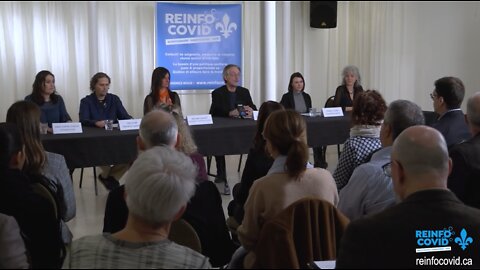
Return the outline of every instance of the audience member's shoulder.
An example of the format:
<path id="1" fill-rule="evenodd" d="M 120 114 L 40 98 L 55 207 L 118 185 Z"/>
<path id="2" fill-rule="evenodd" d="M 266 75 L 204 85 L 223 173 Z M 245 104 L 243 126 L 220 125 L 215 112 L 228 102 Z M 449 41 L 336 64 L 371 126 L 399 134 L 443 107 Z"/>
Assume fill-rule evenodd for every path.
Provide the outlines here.
<path id="1" fill-rule="evenodd" d="M 185 246 L 180 245 L 173 242 L 171 242 L 170 247 L 173 253 L 183 258 L 185 258 L 185 260 L 189 260 L 190 265 L 186 264 L 184 268 L 211 268 L 208 257 L 205 256 L 200 253 L 189 248 Z"/>
<path id="2" fill-rule="evenodd" d="M 47 157 L 47 162 L 54 163 L 65 163 L 65 159 L 63 155 L 56 153 L 45 151 L 46 159 Z"/>

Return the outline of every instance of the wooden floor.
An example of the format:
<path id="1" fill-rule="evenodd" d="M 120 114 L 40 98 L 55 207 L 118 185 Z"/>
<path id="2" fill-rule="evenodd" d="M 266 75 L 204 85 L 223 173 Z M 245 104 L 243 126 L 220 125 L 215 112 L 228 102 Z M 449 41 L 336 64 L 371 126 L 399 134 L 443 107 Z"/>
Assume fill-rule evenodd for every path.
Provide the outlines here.
<path id="1" fill-rule="evenodd" d="M 95 196 L 93 177 L 93 168 L 86 168 L 84 171 L 84 177 L 81 190 L 79 187 L 80 169 L 75 170 L 73 174 L 73 182 L 75 191 L 77 208 L 76 217 L 67 223 L 75 239 L 88 235 L 98 234 L 102 233 L 105 205 L 108 193 L 104 186 L 98 181 L 98 196 Z M 246 160 L 246 155 L 243 156 L 242 166 L 240 172 L 237 172 L 239 159 L 239 155 L 226 156 L 227 176 L 228 181 L 231 189 L 241 178 L 241 173 Z M 333 173 L 338 161 L 336 145 L 327 147 L 327 161 L 329 165 L 328 170 Z M 227 205 L 232 199 L 232 195 L 222 195 L 224 211 L 226 212 Z M 211 172 L 215 174 L 216 168 L 214 158 L 212 161 Z M 221 194 L 223 192 L 224 184 L 216 184 Z M 313 165 L 313 157 L 310 153 L 310 161 Z M 214 181 L 214 177 L 210 177 L 210 181 Z M 100 171 L 97 167 L 98 173 Z"/>

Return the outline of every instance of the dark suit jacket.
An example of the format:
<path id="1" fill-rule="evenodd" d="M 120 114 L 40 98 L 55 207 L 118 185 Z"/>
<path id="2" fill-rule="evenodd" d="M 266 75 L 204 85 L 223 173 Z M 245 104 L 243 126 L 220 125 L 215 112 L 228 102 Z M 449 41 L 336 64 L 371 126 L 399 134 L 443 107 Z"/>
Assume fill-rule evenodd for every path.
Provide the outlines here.
<path id="1" fill-rule="evenodd" d="M 454 145 L 459 143 L 472 137 L 470 133 L 467 125 L 465 119 L 464 113 L 460 110 L 455 111 L 451 111 L 446 113 L 435 123 L 431 126 L 441 132 L 445 139 L 449 149 Z"/>
<path id="2" fill-rule="evenodd" d="M 230 105 L 229 92 L 225 84 L 224 86 L 216 89 L 212 92 L 212 102 L 209 113 L 213 116 L 228 117 L 231 110 L 235 109 L 237 104 L 247 105 L 251 107 L 253 110 L 257 110 L 256 106 L 254 105 L 248 89 L 238 86 L 237 85 L 236 92 L 236 98 L 235 107 L 231 107 Z"/>
<path id="3" fill-rule="evenodd" d="M 288 92 L 283 95 L 281 100 L 280 102 L 285 108 L 286 109 L 295 109 L 295 104 L 293 94 L 292 92 Z M 303 91 L 301 92 L 304 99 L 307 111 L 307 113 L 309 109 L 312 108 L 311 96 Z"/>
<path id="4" fill-rule="evenodd" d="M 480 198 L 479 194 L 480 188 L 480 134 L 477 134 L 476 136 L 469 140 L 454 146 L 449 153 L 453 163 L 453 168 L 448 180 L 448 188 L 452 190 L 457 196 L 461 200 L 466 204 L 480 209 Z"/>
<path id="5" fill-rule="evenodd" d="M 401 268 L 406 269 L 432 267 L 438 268 L 443 266 L 434 266 L 416 265 L 417 259 L 430 258 L 434 256 L 438 258 L 446 258 L 459 257 L 472 259 L 474 268 L 480 268 L 480 236 L 479 232 L 480 224 L 480 210 L 467 206 L 460 202 L 453 193 L 447 190 L 434 189 L 417 192 L 409 196 L 401 203 L 378 214 L 351 222 L 341 242 L 336 264 L 336 268 Z M 417 240 L 417 230 L 423 231 L 428 230 L 445 230 L 451 228 L 455 234 L 447 241 L 452 251 L 416 253 L 416 248 L 424 248 L 433 246 L 419 246 Z M 456 238 L 461 236 L 462 229 L 466 230 L 467 236 L 472 238 L 473 242 L 463 250 L 457 242 Z"/>

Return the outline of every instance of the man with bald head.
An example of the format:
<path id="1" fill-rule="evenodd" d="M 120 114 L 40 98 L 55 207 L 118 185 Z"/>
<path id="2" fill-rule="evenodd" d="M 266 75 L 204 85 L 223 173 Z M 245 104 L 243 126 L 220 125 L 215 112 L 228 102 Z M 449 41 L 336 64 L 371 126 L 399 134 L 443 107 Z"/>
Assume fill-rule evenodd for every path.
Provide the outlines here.
<path id="1" fill-rule="evenodd" d="M 473 96 L 469 98 L 467 105 L 467 121 L 472 138 L 453 147 L 450 152 L 450 157 L 453 163 L 453 168 L 448 180 L 448 188 L 457 195 L 458 198 L 468 205 L 478 208 L 480 208 L 480 198 L 479 194 L 480 188 L 480 92 L 476 92 Z"/>
<path id="2" fill-rule="evenodd" d="M 142 118 L 137 139 L 137 146 L 139 153 L 155 146 L 166 146 L 172 149 L 174 149 L 177 142 L 178 134 L 178 128 L 175 120 L 171 114 L 161 110 L 153 110 L 148 113 Z M 125 186 L 121 185 L 110 192 L 107 199 L 105 210 L 103 232 L 115 233 L 123 229 L 126 223 L 128 215 L 128 209 L 124 198 Z"/>
<path id="3" fill-rule="evenodd" d="M 480 255 L 479 251 L 480 237 L 480 210 L 464 205 L 447 187 L 447 179 L 451 169 L 451 165 L 445 140 L 441 133 L 434 129 L 426 126 L 414 126 L 406 129 L 398 136 L 393 145 L 391 160 L 391 172 L 394 189 L 400 203 L 378 214 L 360 219 L 349 224 L 341 241 L 339 253 L 337 257 L 337 268 L 401 268 L 436 267 L 440 265 L 451 265 L 457 267 L 461 264 L 476 268 L 480 267 Z"/>

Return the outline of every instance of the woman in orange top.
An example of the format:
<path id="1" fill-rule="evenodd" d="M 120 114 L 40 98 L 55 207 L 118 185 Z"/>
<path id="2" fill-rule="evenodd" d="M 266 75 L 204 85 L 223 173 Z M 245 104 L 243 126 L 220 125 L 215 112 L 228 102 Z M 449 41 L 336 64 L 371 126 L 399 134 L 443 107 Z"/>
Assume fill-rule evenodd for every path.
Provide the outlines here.
<path id="1" fill-rule="evenodd" d="M 179 97 L 177 93 L 171 91 L 169 87 L 170 81 L 170 74 L 169 70 L 163 67 L 157 67 L 152 74 L 151 87 L 151 91 L 149 95 L 147 95 L 144 101 L 144 115 L 154 109 L 168 107 L 168 110 L 174 110 L 181 115 L 181 106 Z"/>

